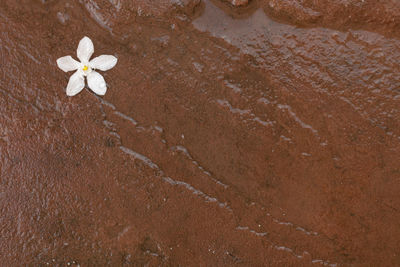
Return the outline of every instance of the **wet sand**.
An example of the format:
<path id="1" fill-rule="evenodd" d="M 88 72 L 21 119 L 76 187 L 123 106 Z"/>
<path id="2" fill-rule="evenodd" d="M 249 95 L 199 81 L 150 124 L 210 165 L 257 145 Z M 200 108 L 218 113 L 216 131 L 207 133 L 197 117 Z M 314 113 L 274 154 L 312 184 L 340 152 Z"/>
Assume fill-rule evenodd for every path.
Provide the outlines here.
<path id="1" fill-rule="evenodd" d="M 177 1 L 165 0 L 151 1 L 89 0 L 74 1 L 30 0 L 2 0 L 0 6 L 0 266 L 358 266 L 400 266 L 400 119 L 400 59 L 399 4 L 395 1 L 296 1 L 262 0 L 231 6 L 237 1 L 191 0 Z M 115 68 L 103 73 L 108 85 L 107 95 L 100 98 L 87 89 L 73 97 L 66 97 L 65 90 L 70 74 L 57 69 L 56 58 L 75 54 L 78 42 L 85 34 L 94 41 L 95 55 L 114 54 L 119 60 Z"/>

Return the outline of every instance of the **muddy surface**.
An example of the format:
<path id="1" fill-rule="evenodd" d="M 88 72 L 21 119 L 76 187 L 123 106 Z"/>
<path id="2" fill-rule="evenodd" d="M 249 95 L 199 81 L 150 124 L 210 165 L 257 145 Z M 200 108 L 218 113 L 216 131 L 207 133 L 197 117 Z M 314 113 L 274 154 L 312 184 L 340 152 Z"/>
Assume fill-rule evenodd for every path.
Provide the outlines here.
<path id="1" fill-rule="evenodd" d="M 160 0 L 156 1 L 86 0 L 76 1 L 0 0 L 0 261 L 2 266 L 376 266 L 395 266 L 400 264 L 400 122 L 400 74 L 399 5 L 397 1 L 266 1 Z M 103 74 L 108 84 L 108 93 L 102 98 L 86 90 L 74 97 L 66 97 L 65 90 L 69 75 L 56 68 L 56 58 L 75 54 L 78 42 L 85 34 L 94 41 L 95 55 L 112 54 L 119 58 L 117 66 Z"/>

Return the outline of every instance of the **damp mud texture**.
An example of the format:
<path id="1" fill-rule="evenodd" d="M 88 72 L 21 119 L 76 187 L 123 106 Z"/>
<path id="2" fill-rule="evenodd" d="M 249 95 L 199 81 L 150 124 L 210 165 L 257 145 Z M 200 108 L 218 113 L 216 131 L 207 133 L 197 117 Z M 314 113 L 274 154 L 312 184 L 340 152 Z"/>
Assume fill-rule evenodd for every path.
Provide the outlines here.
<path id="1" fill-rule="evenodd" d="M 393 0 L 382 1 L 372 0 L 259 0 L 247 1 L 181 0 L 133 1 L 111 0 L 0 0 L 0 266 L 400 266 L 400 2 Z M 111 54 L 119 58 L 118 65 L 103 74 L 108 85 L 106 96 L 100 98 L 87 89 L 73 97 L 66 97 L 65 88 L 71 73 L 64 73 L 56 65 L 57 58 L 67 55 L 75 56 L 78 42 L 84 36 L 91 37 L 95 47 L 94 55 Z"/>

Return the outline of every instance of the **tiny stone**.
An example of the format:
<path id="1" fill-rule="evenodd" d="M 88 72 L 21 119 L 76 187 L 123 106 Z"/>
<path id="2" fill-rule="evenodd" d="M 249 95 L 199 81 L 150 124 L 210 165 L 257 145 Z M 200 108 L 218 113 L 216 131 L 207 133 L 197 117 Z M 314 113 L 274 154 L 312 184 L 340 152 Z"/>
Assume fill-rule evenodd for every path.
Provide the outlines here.
<path id="1" fill-rule="evenodd" d="M 236 7 L 243 6 L 247 5 L 248 4 L 248 0 L 230 0 L 229 2 L 234 6 Z"/>

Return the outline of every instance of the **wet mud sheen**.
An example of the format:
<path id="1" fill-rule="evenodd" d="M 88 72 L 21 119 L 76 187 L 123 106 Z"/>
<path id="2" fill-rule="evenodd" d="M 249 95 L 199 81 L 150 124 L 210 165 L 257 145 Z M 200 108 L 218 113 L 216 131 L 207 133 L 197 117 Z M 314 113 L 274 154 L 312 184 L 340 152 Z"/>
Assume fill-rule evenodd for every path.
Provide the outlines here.
<path id="1" fill-rule="evenodd" d="M 338 1 L 280 0 L 239 1 L 191 0 L 174 1 L 70 0 L 2 0 L 0 6 L 0 266 L 368 266 L 400 266 L 399 244 L 400 236 L 400 155 L 400 78 L 399 3 L 395 1 L 343 0 Z M 95 55 L 110 54 L 118 56 L 118 65 L 103 74 L 109 89 L 103 98 L 86 89 L 74 97 L 66 97 L 65 90 L 69 75 L 57 69 L 56 58 L 75 53 L 78 42 L 84 36 L 89 36 L 95 44 Z"/>

